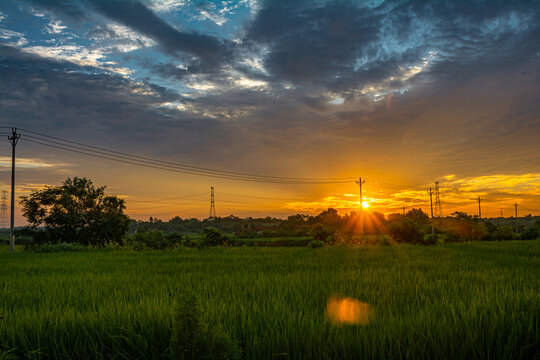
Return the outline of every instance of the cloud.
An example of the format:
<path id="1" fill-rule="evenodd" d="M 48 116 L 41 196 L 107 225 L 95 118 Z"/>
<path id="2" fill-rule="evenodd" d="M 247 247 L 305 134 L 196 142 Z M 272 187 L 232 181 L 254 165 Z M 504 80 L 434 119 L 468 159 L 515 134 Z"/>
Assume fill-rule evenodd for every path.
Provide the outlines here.
<path id="1" fill-rule="evenodd" d="M 18 157 L 16 163 L 17 168 L 27 169 L 48 168 L 53 167 L 64 166 L 67 164 L 57 164 L 44 161 L 37 159 L 28 158 L 24 158 Z M 0 156 L 0 171 L 11 171 L 11 157 Z"/>
<path id="2" fill-rule="evenodd" d="M 63 33 L 67 26 L 61 24 L 63 23 L 59 20 L 54 20 L 50 22 L 45 28 L 48 34 L 53 34 L 51 35 L 59 34 Z"/>
<path id="3" fill-rule="evenodd" d="M 126 0 L 116 1 L 113 2 L 101 0 L 91 3 L 100 13 L 113 20 L 127 26 L 145 36 L 155 40 L 166 51 L 173 54 L 185 53 L 197 56 L 205 65 L 211 65 L 216 66 L 227 51 L 225 45 L 212 36 L 181 31 L 168 24 L 143 4 L 138 2 Z"/>
<path id="4" fill-rule="evenodd" d="M 108 52 L 115 52 L 128 53 L 143 48 L 149 48 L 157 44 L 151 39 L 145 36 L 130 30 L 128 27 L 114 23 L 105 25 L 97 25 L 96 28 L 88 33 L 88 37 L 96 41 L 96 45 Z"/>
<path id="5" fill-rule="evenodd" d="M 477 67 L 506 62 L 510 54 L 527 51 L 529 56 L 536 51 L 530 47 L 537 35 L 529 36 L 538 31 L 537 15 L 540 7 L 532 2 L 505 3 L 481 2 L 469 3 L 427 2 L 419 1 L 386 2 L 373 7 L 352 3 L 322 2 L 315 4 L 308 2 L 282 2 L 266 1 L 249 26 L 245 41 L 258 46 L 264 44 L 268 50 L 263 64 L 275 78 L 302 85 L 321 86 L 336 92 L 370 93 L 382 95 L 396 89 L 407 90 L 421 74 L 427 77 L 454 79 L 472 73 Z"/>
<path id="6" fill-rule="evenodd" d="M 21 48 L 21 50 L 27 53 L 37 55 L 46 58 L 54 59 L 60 61 L 67 61 L 84 67 L 88 66 L 111 71 L 123 75 L 128 75 L 134 72 L 130 68 L 116 66 L 116 63 L 109 61 L 105 61 L 105 54 L 99 49 L 89 50 L 85 47 L 73 45 L 60 45 L 58 46 L 29 46 Z"/>

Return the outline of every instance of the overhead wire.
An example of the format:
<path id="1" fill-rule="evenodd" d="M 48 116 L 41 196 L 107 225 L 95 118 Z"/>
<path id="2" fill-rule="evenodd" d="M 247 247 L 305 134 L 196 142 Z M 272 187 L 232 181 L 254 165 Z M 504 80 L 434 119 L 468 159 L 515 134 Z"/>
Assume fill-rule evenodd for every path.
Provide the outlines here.
<path id="1" fill-rule="evenodd" d="M 92 149 L 98 153 L 111 156 L 113 154 L 122 158 L 134 159 L 138 159 L 151 162 L 180 168 L 192 171 L 200 171 L 206 173 L 244 177 L 248 178 L 267 179 L 279 180 L 300 181 L 331 182 L 342 181 L 346 182 L 353 181 L 354 177 L 326 178 L 301 178 L 274 176 L 227 171 L 189 165 L 167 161 L 147 157 L 94 146 L 81 143 L 28 130 L 20 129 L 23 133 L 22 134 L 27 137 L 33 138 L 37 140 L 52 142 L 58 145 L 69 146 L 66 143 L 78 145 L 77 146 L 69 145 L 80 150 L 91 151 L 88 149 Z M 23 134 L 26 132 L 39 136 L 42 138 L 27 134 Z M 89 148 L 87 149 L 81 149 L 80 147 Z"/>
<path id="2" fill-rule="evenodd" d="M 127 160 L 114 155 L 105 155 L 93 152 L 92 150 L 82 150 L 73 146 L 65 144 L 61 145 L 55 144 L 34 140 L 29 139 L 23 136 L 21 140 L 63 150 L 113 161 L 150 168 L 167 171 L 193 175 L 210 177 L 231 180 L 263 183 L 286 184 L 325 184 L 348 183 L 352 181 L 339 180 L 341 181 L 321 181 L 281 180 L 264 179 L 235 176 L 210 174 L 187 170 L 180 169 L 175 167 L 157 164 L 158 165 L 151 165 L 148 161 L 132 160 Z"/>

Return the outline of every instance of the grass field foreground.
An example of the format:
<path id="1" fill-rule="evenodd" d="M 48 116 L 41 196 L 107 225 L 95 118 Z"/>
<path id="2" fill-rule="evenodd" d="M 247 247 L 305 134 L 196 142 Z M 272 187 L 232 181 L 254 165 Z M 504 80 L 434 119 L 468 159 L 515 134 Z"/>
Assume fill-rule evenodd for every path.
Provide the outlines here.
<path id="1" fill-rule="evenodd" d="M 166 358 L 171 336 L 171 322 L 176 303 L 187 292 L 195 294 L 210 327 L 219 326 L 238 342 L 246 359 L 471 358 L 540 358 L 540 240 L 488 243 L 468 243 L 428 247 L 405 246 L 327 247 L 319 249 L 301 248 L 218 248 L 210 249 L 180 248 L 175 250 L 138 252 L 123 250 L 41 254 L 0 252 L 3 269 L 0 275 L 0 358 L 83 359 L 119 358 Z M 325 309 L 330 298 L 349 297 L 368 304 L 374 312 L 369 325 L 336 325 L 326 320 Z"/>

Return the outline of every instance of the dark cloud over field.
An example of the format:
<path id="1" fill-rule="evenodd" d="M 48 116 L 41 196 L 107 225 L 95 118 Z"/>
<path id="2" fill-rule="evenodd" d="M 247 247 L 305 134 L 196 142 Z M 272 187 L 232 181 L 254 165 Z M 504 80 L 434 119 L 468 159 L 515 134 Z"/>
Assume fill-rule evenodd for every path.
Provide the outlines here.
<path id="1" fill-rule="evenodd" d="M 215 2 L 167 1 L 8 1 L 0 3 L 0 106 L 3 122 L 102 145 L 114 143 L 117 148 L 218 168 L 271 174 L 280 171 L 289 176 L 355 175 L 361 171 L 392 180 L 423 184 L 448 173 L 463 177 L 505 173 L 512 174 L 540 172 L 536 147 L 540 129 L 540 3 L 532 1 L 316 1 L 235 1 Z M 149 134 L 160 134 L 158 143 Z"/>

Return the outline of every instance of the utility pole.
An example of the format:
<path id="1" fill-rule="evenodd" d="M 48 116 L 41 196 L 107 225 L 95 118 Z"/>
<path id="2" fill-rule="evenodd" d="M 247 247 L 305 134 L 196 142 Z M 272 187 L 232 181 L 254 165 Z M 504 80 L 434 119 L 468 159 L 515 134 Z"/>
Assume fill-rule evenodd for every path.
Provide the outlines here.
<path id="1" fill-rule="evenodd" d="M 434 235 L 433 215 L 433 203 L 432 198 L 433 192 L 431 187 L 429 190 L 430 199 L 431 215 L 431 221 L 432 235 Z"/>
<path id="2" fill-rule="evenodd" d="M 435 213 L 437 217 L 442 217 L 442 208 L 440 199 L 439 184 L 439 180 L 435 181 L 435 193 L 436 197 L 435 206 Z"/>
<path id="3" fill-rule="evenodd" d="M 518 230 L 518 211 L 517 213 L 518 204 L 516 201 L 514 205 L 515 209 L 515 231 L 517 234 Z"/>
<path id="4" fill-rule="evenodd" d="M 20 139 L 20 134 L 17 134 L 17 129 L 12 127 L 12 135 L 8 137 L 12 145 L 12 163 L 11 186 L 11 208 L 10 231 L 10 251 L 14 253 L 14 245 L 15 241 L 14 234 L 14 216 L 15 194 L 15 150 L 19 137 Z"/>
<path id="5" fill-rule="evenodd" d="M 479 196 L 477 197 L 478 205 L 478 215 L 479 213 L 478 217 L 481 218 L 481 202 L 483 199 Z"/>
<path id="6" fill-rule="evenodd" d="M 209 219 L 215 219 L 216 217 L 215 205 L 214 192 L 214 188 L 212 185 L 211 190 L 211 201 L 210 208 Z"/>
<path id="7" fill-rule="evenodd" d="M 402 206 L 403 212 L 403 217 L 405 214 L 405 208 L 406 210 L 405 205 Z"/>
<path id="8" fill-rule="evenodd" d="M 503 210 L 502 209 L 498 209 L 500 210 L 500 216 L 502 219 L 503 215 Z"/>
<path id="9" fill-rule="evenodd" d="M 363 178 L 359 177 L 359 180 L 355 182 L 358 184 L 359 184 L 359 189 L 360 209 L 360 217 L 361 229 L 361 233 L 362 237 L 364 234 L 363 211 L 363 207 L 362 188 L 362 184 L 366 181 L 361 179 Z"/>

